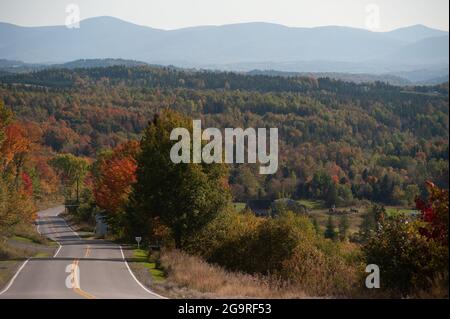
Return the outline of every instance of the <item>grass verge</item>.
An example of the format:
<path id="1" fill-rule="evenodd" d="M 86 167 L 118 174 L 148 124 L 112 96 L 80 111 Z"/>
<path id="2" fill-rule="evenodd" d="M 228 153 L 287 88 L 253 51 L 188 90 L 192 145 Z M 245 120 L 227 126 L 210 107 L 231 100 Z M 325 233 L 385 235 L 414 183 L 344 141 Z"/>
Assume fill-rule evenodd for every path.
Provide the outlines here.
<path id="1" fill-rule="evenodd" d="M 132 248 L 127 248 L 124 252 L 131 268 L 138 280 L 150 289 L 166 297 L 192 299 L 205 298 L 209 299 L 220 298 L 306 298 L 302 290 L 287 286 L 274 279 L 227 271 L 220 267 L 208 263 L 198 257 L 174 250 L 160 252 L 158 260 L 154 261 L 155 256 L 148 258 L 146 250 L 139 250 Z"/>
<path id="2" fill-rule="evenodd" d="M 152 260 L 151 256 L 148 255 L 148 252 L 142 249 L 134 249 L 133 251 L 134 259 L 135 257 L 134 262 L 138 263 L 143 267 L 147 269 L 151 276 L 153 281 L 160 283 L 164 281 L 166 279 L 165 274 L 163 270 L 158 268 L 157 263 L 156 261 Z"/>
<path id="3" fill-rule="evenodd" d="M 58 244 L 49 240 L 38 233 L 34 225 L 28 224 L 30 225 L 21 225 L 18 227 L 15 235 L 8 238 L 0 238 L 0 291 L 4 288 L 14 275 L 25 259 L 32 258 L 48 258 L 54 255 Z"/>

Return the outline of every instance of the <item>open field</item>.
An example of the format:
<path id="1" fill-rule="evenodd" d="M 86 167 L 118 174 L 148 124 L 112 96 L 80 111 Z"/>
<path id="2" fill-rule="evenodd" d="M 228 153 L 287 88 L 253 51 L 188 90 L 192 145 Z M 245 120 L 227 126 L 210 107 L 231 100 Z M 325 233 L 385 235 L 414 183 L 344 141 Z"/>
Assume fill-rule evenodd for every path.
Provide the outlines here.
<path id="1" fill-rule="evenodd" d="M 305 206 L 309 210 L 311 217 L 314 217 L 317 221 L 322 230 L 325 230 L 326 225 L 329 215 L 329 210 L 326 206 L 324 201 L 320 200 L 301 199 L 297 202 Z M 348 211 L 352 209 L 358 210 L 358 213 L 347 214 L 350 225 L 349 232 L 350 234 L 358 232 L 364 216 L 368 212 L 369 206 L 358 205 L 358 206 L 339 207 L 338 210 L 343 211 Z M 401 213 L 408 214 L 417 213 L 417 210 L 409 207 L 395 206 L 385 206 L 386 212 L 388 216 Z M 234 202 L 233 207 L 239 212 L 244 210 L 247 204 L 243 202 Z M 333 215 L 336 226 L 341 215 Z"/>

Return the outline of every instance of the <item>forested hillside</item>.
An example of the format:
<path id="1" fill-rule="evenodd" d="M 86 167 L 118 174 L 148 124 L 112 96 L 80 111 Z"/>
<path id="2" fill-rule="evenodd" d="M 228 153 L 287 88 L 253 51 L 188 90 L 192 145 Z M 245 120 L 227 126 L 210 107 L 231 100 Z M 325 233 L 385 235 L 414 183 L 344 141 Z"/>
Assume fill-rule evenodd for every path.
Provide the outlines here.
<path id="1" fill-rule="evenodd" d="M 202 118 L 203 127 L 231 127 L 278 127 L 280 136 L 280 162 L 277 174 L 266 176 L 258 174 L 257 165 L 238 165 L 232 169 L 229 180 L 235 201 L 243 201 L 254 198 L 278 198 L 282 197 L 322 199 L 329 203 L 347 205 L 360 198 L 393 205 L 412 204 L 416 195 L 423 191 L 424 181 L 429 180 L 444 188 L 448 188 L 448 83 L 432 87 L 399 87 L 382 83 L 358 84 L 332 80 L 295 77 L 284 77 L 213 72 L 193 72 L 164 68 L 115 66 L 106 68 L 63 70 L 56 69 L 17 75 L 0 76 L 0 99 L 15 113 L 17 118 L 31 124 L 37 124 L 35 133 L 43 144 L 58 152 L 93 158 L 100 150 L 114 147 L 130 139 L 138 139 L 154 114 L 166 108 L 178 111 L 192 118 Z"/>

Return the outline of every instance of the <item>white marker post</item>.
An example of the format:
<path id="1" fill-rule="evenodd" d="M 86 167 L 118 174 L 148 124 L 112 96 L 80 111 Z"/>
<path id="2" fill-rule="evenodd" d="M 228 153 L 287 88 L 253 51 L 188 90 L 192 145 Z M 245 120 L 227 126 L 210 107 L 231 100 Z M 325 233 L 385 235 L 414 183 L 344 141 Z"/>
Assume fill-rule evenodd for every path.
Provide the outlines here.
<path id="1" fill-rule="evenodd" d="M 138 245 L 138 249 L 140 249 L 140 243 L 142 239 L 142 237 L 135 237 L 135 239 Z"/>

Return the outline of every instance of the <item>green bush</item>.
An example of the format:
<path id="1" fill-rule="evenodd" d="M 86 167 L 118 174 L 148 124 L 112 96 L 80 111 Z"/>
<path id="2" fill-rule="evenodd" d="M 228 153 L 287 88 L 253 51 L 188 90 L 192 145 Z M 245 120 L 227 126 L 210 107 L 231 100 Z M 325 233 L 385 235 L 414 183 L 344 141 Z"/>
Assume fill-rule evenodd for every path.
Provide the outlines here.
<path id="1" fill-rule="evenodd" d="M 422 235 L 419 230 L 422 224 L 420 221 L 410 221 L 403 215 L 399 215 L 384 219 L 380 224 L 380 229 L 373 234 L 363 248 L 367 264 L 375 264 L 379 266 L 380 270 L 380 276 L 381 288 L 394 294 L 398 294 L 404 296 L 409 294 L 418 289 L 425 289 L 429 288 L 435 276 L 444 272 L 448 271 L 448 248 L 438 242 L 429 239 Z"/>
<path id="2" fill-rule="evenodd" d="M 249 213 L 242 214 L 231 210 L 222 213 L 211 223 L 194 239 L 190 242 L 188 251 L 192 253 L 200 253 L 207 261 L 224 267 L 229 270 L 236 271 L 241 271 L 252 274 L 267 275 L 282 279 L 285 282 L 299 287 L 311 295 L 327 295 L 338 294 L 348 296 L 359 276 L 354 266 L 355 262 L 348 262 L 342 251 L 340 244 L 325 240 L 323 236 L 318 234 L 311 221 L 307 216 L 300 216 L 290 212 L 285 212 L 274 218 L 259 218 Z"/>

